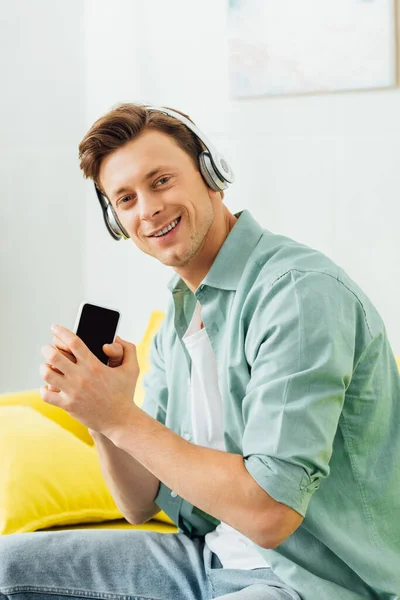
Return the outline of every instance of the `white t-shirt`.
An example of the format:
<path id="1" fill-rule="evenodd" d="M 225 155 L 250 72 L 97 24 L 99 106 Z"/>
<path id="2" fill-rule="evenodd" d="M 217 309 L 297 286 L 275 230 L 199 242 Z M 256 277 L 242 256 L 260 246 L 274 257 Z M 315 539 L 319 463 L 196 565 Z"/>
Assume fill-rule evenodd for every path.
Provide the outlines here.
<path id="1" fill-rule="evenodd" d="M 192 361 L 190 393 L 192 420 L 193 442 L 199 445 L 219 450 L 226 451 L 223 435 L 223 420 L 222 401 L 219 389 L 217 368 L 215 356 L 205 328 L 201 329 L 201 304 L 197 302 L 192 319 L 183 339 Z M 254 543 L 241 533 L 222 521 L 216 529 L 205 536 L 205 542 L 211 551 L 217 555 L 224 568 L 241 569 L 249 569 L 264 568 L 270 566 L 257 550 Z"/>

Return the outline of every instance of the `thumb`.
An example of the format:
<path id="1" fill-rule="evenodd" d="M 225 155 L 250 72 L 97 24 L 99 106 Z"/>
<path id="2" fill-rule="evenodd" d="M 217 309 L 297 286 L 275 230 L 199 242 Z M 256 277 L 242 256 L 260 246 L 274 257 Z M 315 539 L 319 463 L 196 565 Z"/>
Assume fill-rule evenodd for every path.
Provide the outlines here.
<path id="1" fill-rule="evenodd" d="M 102 348 L 105 354 L 109 357 L 108 366 L 115 367 L 122 365 L 124 354 L 124 350 L 122 345 L 120 342 L 120 338 L 117 336 L 115 340 L 112 344 L 104 344 Z"/>
<path id="2" fill-rule="evenodd" d="M 137 363 L 136 351 L 136 347 L 132 344 L 124 340 L 117 335 L 113 344 L 106 344 L 102 347 L 106 355 L 109 356 L 109 366 L 114 367 L 122 365 L 130 366 Z"/>
<path id="3" fill-rule="evenodd" d="M 103 347 L 103 351 L 109 356 L 114 358 L 123 355 L 123 348 L 121 344 L 116 342 L 115 342 L 111 344 L 104 344 Z"/>
<path id="4" fill-rule="evenodd" d="M 122 346 L 124 358 L 124 364 L 128 364 L 137 363 L 136 346 L 132 343 L 124 340 L 117 335 L 116 340 L 117 344 L 118 345 Z"/>

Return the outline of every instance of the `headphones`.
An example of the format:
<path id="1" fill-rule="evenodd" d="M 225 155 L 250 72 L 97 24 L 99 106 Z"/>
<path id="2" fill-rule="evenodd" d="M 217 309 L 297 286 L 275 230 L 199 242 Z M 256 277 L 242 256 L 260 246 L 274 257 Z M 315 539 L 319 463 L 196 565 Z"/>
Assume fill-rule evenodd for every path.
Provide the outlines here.
<path id="1" fill-rule="evenodd" d="M 219 154 L 211 143 L 203 133 L 189 120 L 182 115 L 172 110 L 161 107 L 145 106 L 148 111 L 158 111 L 175 118 L 180 121 L 195 134 L 198 139 L 204 144 L 207 149 L 199 154 L 199 163 L 200 171 L 207 185 L 212 189 L 216 191 L 222 191 L 228 187 L 228 185 L 234 182 L 235 178 L 232 170 L 225 158 Z M 130 237 L 128 233 L 122 225 L 111 203 L 95 185 L 96 193 L 101 206 L 105 223 L 110 235 L 117 241 L 122 238 L 127 239 Z"/>

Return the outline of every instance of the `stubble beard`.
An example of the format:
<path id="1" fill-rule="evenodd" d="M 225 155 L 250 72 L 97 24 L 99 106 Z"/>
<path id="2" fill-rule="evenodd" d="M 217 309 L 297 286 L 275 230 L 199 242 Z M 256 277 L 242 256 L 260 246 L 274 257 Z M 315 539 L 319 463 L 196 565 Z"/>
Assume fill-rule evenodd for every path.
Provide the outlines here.
<path id="1" fill-rule="evenodd" d="M 183 255 L 173 254 L 164 258 L 162 255 L 160 258 L 156 257 L 166 266 L 177 268 L 181 268 L 187 266 L 193 258 L 198 253 L 204 242 L 205 236 L 195 235 L 190 238 L 189 247 Z"/>
<path id="2" fill-rule="evenodd" d="M 176 254 L 171 256 L 167 256 L 165 259 L 156 257 L 161 262 L 165 265 L 175 268 L 182 268 L 187 266 L 190 262 L 201 250 L 205 245 L 207 237 L 212 225 L 214 218 L 214 213 L 211 207 L 211 209 L 205 217 L 200 230 L 196 232 L 191 232 L 189 246 L 183 256 Z"/>

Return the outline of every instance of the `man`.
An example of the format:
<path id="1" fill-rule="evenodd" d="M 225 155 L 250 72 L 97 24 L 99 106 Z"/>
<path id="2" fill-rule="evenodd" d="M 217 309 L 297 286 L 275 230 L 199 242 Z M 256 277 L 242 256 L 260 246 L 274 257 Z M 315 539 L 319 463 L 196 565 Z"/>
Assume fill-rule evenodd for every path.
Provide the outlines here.
<path id="1" fill-rule="evenodd" d="M 181 528 L 176 536 L 143 531 L 61 531 L 7 536 L 0 568 L 0 592 L 11 598 L 16 591 L 24 600 L 33 594 L 79 597 L 194 599 L 253 599 L 354 600 L 398 598 L 400 587 L 400 378 L 381 317 L 363 292 L 338 265 L 316 250 L 261 228 L 247 210 L 233 216 L 223 203 L 223 190 L 233 178 L 228 164 L 214 151 L 208 154 L 196 131 L 179 112 L 131 104 L 118 106 L 96 122 L 80 144 L 81 169 L 95 184 L 112 231 L 131 238 L 139 249 L 175 269 L 167 315 L 152 344 L 151 369 L 144 379 L 146 394 L 143 410 L 131 403 L 139 371 L 134 346 L 118 337 L 115 344 L 103 347 L 114 367 L 102 365 L 73 333 L 58 325 L 52 345 L 42 347 L 46 363 L 39 368 L 46 384 L 41 390 L 43 400 L 63 408 L 89 428 L 97 447 L 104 476 L 119 508 L 131 523 L 144 523 L 163 508 Z"/>

